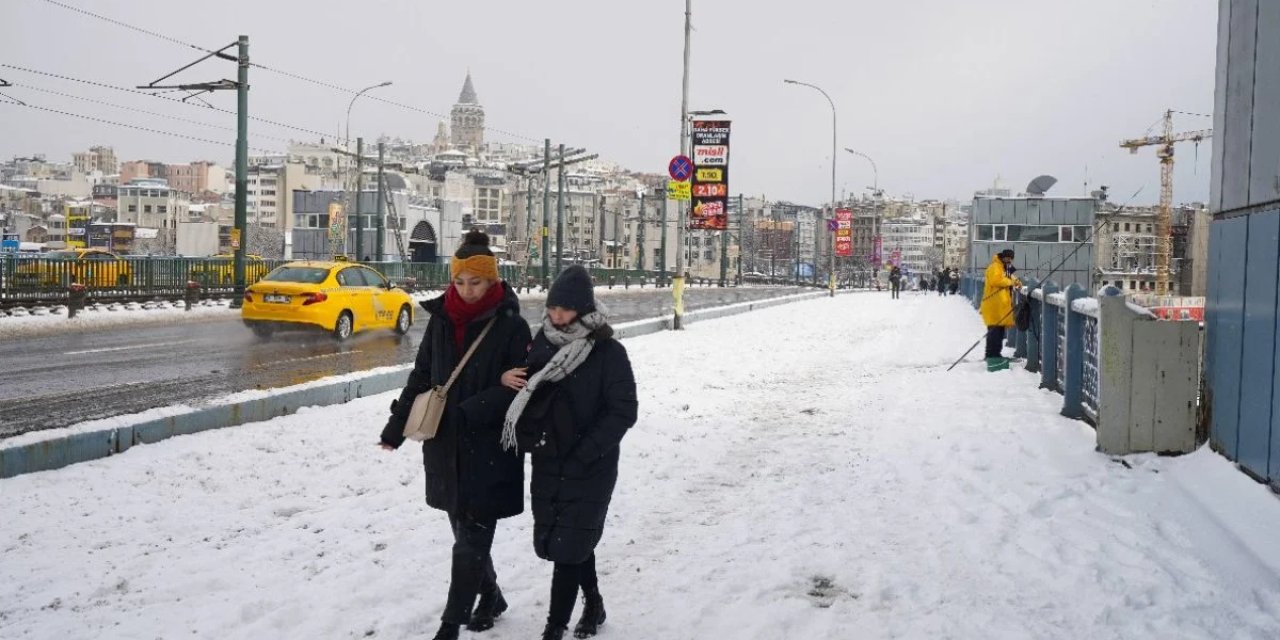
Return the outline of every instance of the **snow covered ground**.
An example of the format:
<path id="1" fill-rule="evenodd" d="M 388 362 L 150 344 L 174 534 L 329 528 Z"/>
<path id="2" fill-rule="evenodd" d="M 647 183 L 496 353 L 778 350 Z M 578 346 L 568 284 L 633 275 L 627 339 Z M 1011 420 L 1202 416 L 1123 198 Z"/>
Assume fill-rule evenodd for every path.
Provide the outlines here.
<path id="1" fill-rule="evenodd" d="M 74 318 L 68 318 L 65 307 L 40 308 L 33 313 L 20 316 L 0 316 L 0 339 L 76 332 L 123 325 L 139 326 L 219 319 L 230 319 L 238 317 L 239 310 L 230 309 L 227 300 L 209 300 L 187 312 L 183 302 L 148 303 L 152 308 L 143 308 L 142 303 L 130 303 L 100 304 L 83 310 Z"/>
<path id="2" fill-rule="evenodd" d="M 1119 461 L 1095 453 L 1089 427 L 1057 417 L 1061 397 L 1037 390 L 1033 376 L 1017 369 L 990 375 L 976 358 L 947 374 L 945 367 L 983 332 L 977 316 L 961 299 L 911 295 L 895 302 L 885 293 L 807 301 L 627 341 L 641 386 L 641 420 L 623 442 L 622 474 L 598 557 L 609 618 L 601 639 L 1091 638 L 1280 638 L 1280 501 L 1207 449 L 1181 458 L 1132 457 Z M 444 515 L 423 505 L 421 456 L 411 447 L 387 454 L 375 446 L 390 394 L 256 424 L 168 440 L 109 459 L 0 481 L 0 638 L 429 638 L 444 604 L 451 541 Z M 528 514 L 501 522 L 493 554 L 511 609 L 492 631 L 467 637 L 507 640 L 536 637 L 545 618 L 551 566 L 532 555 Z"/>

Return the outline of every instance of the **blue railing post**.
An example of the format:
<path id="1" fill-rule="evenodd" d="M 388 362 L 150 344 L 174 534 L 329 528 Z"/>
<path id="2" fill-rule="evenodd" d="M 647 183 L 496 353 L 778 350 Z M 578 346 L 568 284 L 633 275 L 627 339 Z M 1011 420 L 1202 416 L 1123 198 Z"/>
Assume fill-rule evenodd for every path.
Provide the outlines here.
<path id="1" fill-rule="evenodd" d="M 1041 357 L 1040 369 L 1041 377 L 1040 387 L 1044 389 L 1057 390 L 1056 377 L 1057 361 L 1057 343 L 1060 338 L 1058 334 L 1058 319 L 1061 309 L 1049 301 L 1050 295 L 1059 292 L 1059 287 L 1051 281 L 1045 283 L 1043 287 L 1043 301 L 1040 315 Z"/>
<path id="2" fill-rule="evenodd" d="M 1069 418 L 1081 418 L 1084 414 L 1081 406 L 1082 398 L 1084 348 L 1083 339 L 1083 316 L 1072 311 L 1071 306 L 1074 301 L 1088 296 L 1085 291 L 1079 284 L 1072 284 L 1066 291 L 1066 301 L 1061 313 L 1066 313 L 1066 331 L 1064 351 L 1066 358 L 1062 393 L 1064 397 L 1062 415 Z"/>

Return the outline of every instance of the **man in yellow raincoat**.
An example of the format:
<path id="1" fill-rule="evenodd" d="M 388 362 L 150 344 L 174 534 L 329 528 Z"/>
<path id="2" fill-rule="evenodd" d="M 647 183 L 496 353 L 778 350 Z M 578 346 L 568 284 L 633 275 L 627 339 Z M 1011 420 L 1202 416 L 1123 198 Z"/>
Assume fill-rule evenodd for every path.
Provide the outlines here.
<path id="1" fill-rule="evenodd" d="M 1007 249 L 995 255 L 985 274 L 985 285 L 980 310 L 984 323 L 988 328 L 985 357 L 989 372 L 1008 368 L 1010 361 L 1002 356 L 1002 351 L 1006 329 L 1015 325 L 1012 288 L 1022 286 L 1021 281 L 1012 274 L 1017 270 L 1011 265 L 1015 254 L 1012 249 Z"/>

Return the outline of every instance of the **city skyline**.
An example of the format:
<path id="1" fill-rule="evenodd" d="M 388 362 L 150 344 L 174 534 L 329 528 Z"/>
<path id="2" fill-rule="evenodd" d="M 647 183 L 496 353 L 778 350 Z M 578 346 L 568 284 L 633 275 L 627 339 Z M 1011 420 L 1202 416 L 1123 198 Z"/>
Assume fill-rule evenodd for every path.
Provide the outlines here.
<path id="1" fill-rule="evenodd" d="M 1080 195 L 1086 182 L 1111 185 L 1112 200 L 1148 204 L 1158 197 L 1158 164 L 1152 152 L 1130 157 L 1117 142 L 1138 135 L 1167 108 L 1206 114 L 1212 105 L 1214 10 L 1189 1 L 1118 8 L 1097 0 L 1056 12 L 1002 0 L 964 9 L 936 2 L 928 13 L 890 8 L 829 7 L 803 1 L 782 16 L 757 3 L 695 2 L 691 108 L 723 108 L 735 122 L 735 183 L 730 190 L 817 205 L 830 198 L 830 112 L 819 95 L 782 84 L 784 76 L 823 85 L 834 96 L 840 116 L 840 143 L 876 158 L 881 188 L 919 198 L 966 199 L 998 178 L 1015 193 L 1042 172 L 1061 179 L 1052 195 Z M 381 15 L 350 15 L 352 32 L 381 33 L 368 59 L 293 34 L 315 29 L 334 13 L 320 3 L 259 7 L 236 1 L 217 11 L 160 5 L 146 7 L 119 1 L 71 4 L 185 42 L 216 48 L 247 32 L 254 63 L 347 88 L 394 81 L 356 102 L 351 135 L 401 137 L 429 143 L 470 69 L 488 115 L 486 141 L 539 144 L 544 137 L 593 150 L 631 170 L 660 174 L 677 143 L 681 2 L 671 1 L 643 9 L 567 2 L 557 11 L 504 3 L 497 12 L 455 5 L 401 5 L 394 22 Z M 8 64 L 128 87 L 144 84 L 195 59 L 198 52 L 39 0 L 22 0 L 7 9 L 0 55 Z M 45 153 L 52 161 L 97 144 L 113 146 L 122 158 L 179 162 L 206 158 L 230 165 L 231 149 L 0 104 L 12 129 L 0 142 L 0 157 Z M 253 116 L 339 137 L 349 95 L 255 67 L 249 106 Z M 3 68 L 0 77 L 12 82 L 233 128 L 233 117 L 126 93 L 101 90 Z M 232 133 L 15 87 L 6 94 L 36 105 L 208 139 L 229 140 Z M 1207 200 L 1209 147 L 1180 149 L 1175 200 Z M 314 143 L 318 137 L 253 121 L 250 146 L 283 152 L 288 138 Z M 868 162 L 841 154 L 836 189 L 857 193 L 874 181 Z M 192 81 L 233 76 L 231 64 L 213 59 L 177 78 Z M 563 30 L 572 37 L 538 41 L 544 57 L 522 55 L 529 30 Z M 34 22 L 58 26 L 60 48 L 35 38 Z M 844 33 L 834 25 L 846 19 L 883 28 Z M 1185 115 L 1178 129 L 1207 128 L 1208 120 Z M 204 97 L 222 109 L 235 106 L 230 93 Z M 1044 30 L 1075 46 L 1058 48 L 1037 35 Z M 797 15 L 830 17 L 814 24 Z"/>

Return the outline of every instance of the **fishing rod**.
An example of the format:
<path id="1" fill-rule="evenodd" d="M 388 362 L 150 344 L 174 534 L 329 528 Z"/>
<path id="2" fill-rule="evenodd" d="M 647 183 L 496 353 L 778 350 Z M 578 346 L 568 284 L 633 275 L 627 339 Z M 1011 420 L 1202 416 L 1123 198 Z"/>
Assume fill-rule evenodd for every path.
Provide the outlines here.
<path id="1" fill-rule="evenodd" d="M 1059 270 L 1082 248 L 1091 241 L 1098 230 L 1108 222 L 1105 218 L 1094 225 L 1091 235 L 1084 239 L 1077 242 L 1076 247 L 1045 276 L 1040 286 Z M 952 370 L 986 339 L 985 333 L 947 369 L 948 372 Z M 1124 204 L 1110 215 L 1114 215 L 1124 211 L 1143 190 L 1145 186 L 1139 188 Z M 1008 319 L 1015 312 L 1013 307 L 998 321 L 997 325 Z M 1001 292 L 1000 288 L 982 298 L 983 302 Z M 1041 264 L 1052 262 L 1052 258 Z M 1037 270 L 1041 267 L 1037 266 Z"/>

